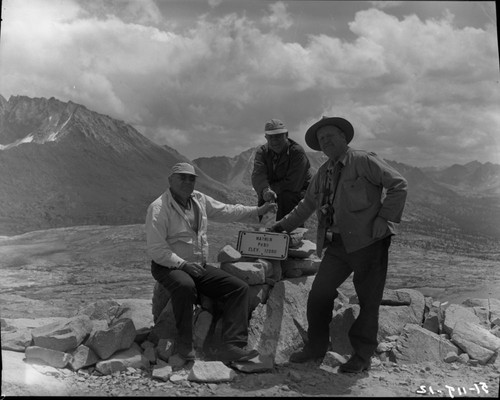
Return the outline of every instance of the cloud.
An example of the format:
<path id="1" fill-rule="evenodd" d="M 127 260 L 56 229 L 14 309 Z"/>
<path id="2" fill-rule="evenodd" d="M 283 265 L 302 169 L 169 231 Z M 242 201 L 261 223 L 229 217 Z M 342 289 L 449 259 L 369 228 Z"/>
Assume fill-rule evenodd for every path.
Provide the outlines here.
<path id="1" fill-rule="evenodd" d="M 222 0 L 208 0 L 208 4 L 209 2 L 210 7 L 215 8 L 221 4 L 222 2 Z"/>
<path id="2" fill-rule="evenodd" d="M 157 4 L 152 0 L 112 0 L 98 1 L 78 0 L 79 8 L 80 6 L 84 16 L 96 16 L 100 19 L 116 18 L 126 23 L 144 25 L 151 25 L 159 24 L 163 18 Z"/>
<path id="3" fill-rule="evenodd" d="M 369 1 L 370 4 L 374 7 L 381 9 L 394 8 L 399 6 L 404 2 L 402 1 Z"/>
<path id="4" fill-rule="evenodd" d="M 271 13 L 272 14 L 264 16 L 262 19 L 263 24 L 267 25 L 274 29 L 287 29 L 291 27 L 293 23 L 291 16 L 287 11 L 287 6 L 282 2 L 278 2 L 270 4 L 268 7 Z"/>
<path id="5" fill-rule="evenodd" d="M 391 113 L 381 111 L 378 120 L 388 115 L 393 125 L 383 124 L 386 133 L 380 132 L 380 136 L 397 140 L 402 133 L 393 127 L 409 128 L 411 121 L 421 121 L 418 127 L 414 125 L 410 135 L 403 135 L 405 141 L 409 143 L 417 137 L 422 148 L 426 149 L 431 157 L 449 157 L 450 162 L 456 154 L 481 155 L 485 148 L 495 152 L 494 129 L 495 124 L 489 116 L 493 110 L 492 105 L 499 102 L 497 72 L 494 61 L 496 49 L 493 32 L 470 28 L 458 29 L 453 27 L 451 18 L 447 17 L 439 20 L 420 21 L 415 15 L 406 17 L 401 21 L 374 9 L 358 13 L 350 28 L 358 35 L 358 41 L 375 42 L 383 52 L 382 57 L 386 70 L 373 91 L 375 98 L 363 102 L 378 101 L 391 106 Z M 386 84 L 387 79 L 392 82 Z"/>
<path id="6" fill-rule="evenodd" d="M 494 29 L 456 28 L 451 14 L 436 19 L 420 20 L 415 14 L 399 18 L 375 8 L 358 12 L 348 26 L 356 39 L 351 41 L 325 34 L 311 36 L 301 44 L 287 41 L 277 33 L 282 29 L 293 29 L 293 17 L 283 2 L 267 4 L 268 13 L 262 19 L 252 19 L 243 12 L 199 15 L 193 25 L 181 29 L 151 1 L 109 1 L 91 2 L 11 1 L 7 4 L 0 48 L 2 85 L 2 95 L 21 94 L 70 100 L 132 124 L 142 133 L 161 144 L 168 144 L 190 158 L 215 155 L 234 155 L 263 142 L 263 125 L 269 118 L 281 118 L 289 128 L 291 137 L 304 144 L 303 135 L 308 126 L 324 115 L 340 115 L 350 119 L 357 130 L 353 146 L 376 151 L 384 157 L 415 164 L 456 162 L 461 157 L 494 160 L 499 148 L 495 135 L 500 124 L 494 105 L 499 103 L 496 33 Z"/>

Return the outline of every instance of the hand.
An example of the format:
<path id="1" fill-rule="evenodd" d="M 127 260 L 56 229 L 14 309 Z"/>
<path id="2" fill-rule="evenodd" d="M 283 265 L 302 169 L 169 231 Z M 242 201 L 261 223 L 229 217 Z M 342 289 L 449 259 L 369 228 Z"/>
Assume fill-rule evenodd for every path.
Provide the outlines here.
<path id="1" fill-rule="evenodd" d="M 283 227 L 278 223 L 274 224 L 269 228 L 266 228 L 266 231 L 271 232 L 275 232 L 280 233 L 284 231 Z"/>
<path id="2" fill-rule="evenodd" d="M 378 216 L 374 221 L 372 233 L 372 237 L 375 238 L 383 237 L 387 231 L 388 226 L 387 221 L 383 218 Z"/>
<path id="3" fill-rule="evenodd" d="M 267 202 L 262 205 L 263 206 L 258 207 L 258 215 L 261 216 L 270 211 L 274 213 L 276 213 L 278 208 L 276 203 Z"/>
<path id="4" fill-rule="evenodd" d="M 265 188 L 263 192 L 263 197 L 264 201 L 269 202 L 275 202 L 277 199 L 277 195 L 274 191 L 269 188 Z"/>
<path id="5" fill-rule="evenodd" d="M 205 273 L 205 269 L 204 267 L 197 263 L 187 263 L 182 266 L 181 270 L 189 274 L 192 278 L 197 278 L 201 276 Z"/>

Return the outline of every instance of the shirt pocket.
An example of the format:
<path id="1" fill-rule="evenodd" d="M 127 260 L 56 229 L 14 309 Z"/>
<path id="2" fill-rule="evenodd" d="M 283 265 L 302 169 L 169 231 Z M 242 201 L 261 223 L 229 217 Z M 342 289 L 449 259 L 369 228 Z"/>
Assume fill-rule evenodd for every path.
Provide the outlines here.
<path id="1" fill-rule="evenodd" d="M 363 177 L 359 177 L 354 180 L 351 180 L 343 182 L 343 192 L 344 192 L 348 210 L 352 212 L 360 211 L 370 207 L 371 203 L 369 199 L 368 190 L 368 185 L 372 185 Z"/>

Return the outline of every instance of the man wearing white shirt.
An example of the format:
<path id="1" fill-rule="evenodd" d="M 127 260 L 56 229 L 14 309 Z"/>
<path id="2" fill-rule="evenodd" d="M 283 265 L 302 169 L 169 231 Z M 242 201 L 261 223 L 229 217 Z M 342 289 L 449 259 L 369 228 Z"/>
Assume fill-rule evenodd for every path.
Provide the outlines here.
<path id="1" fill-rule="evenodd" d="M 208 218 L 221 222 L 241 222 L 245 221 L 258 223 L 258 217 L 270 210 L 276 210 L 276 204 L 266 203 L 259 207 L 251 206 L 224 204 L 194 189 L 197 175 L 193 166 L 187 163 L 179 163 L 173 166 L 169 179 L 169 188 L 149 206 L 145 223 L 147 246 L 147 253 L 152 258 L 151 270 L 153 277 L 170 292 L 178 336 L 175 341 L 175 351 L 187 361 L 195 358 L 193 347 L 193 329 L 192 325 L 193 307 L 199 293 L 223 303 L 222 317 L 223 345 L 218 358 L 227 362 L 248 360 L 258 355 L 257 351 L 246 349 L 248 334 L 248 285 L 243 281 L 218 268 L 206 265 L 208 258 L 208 247 L 207 232 Z"/>

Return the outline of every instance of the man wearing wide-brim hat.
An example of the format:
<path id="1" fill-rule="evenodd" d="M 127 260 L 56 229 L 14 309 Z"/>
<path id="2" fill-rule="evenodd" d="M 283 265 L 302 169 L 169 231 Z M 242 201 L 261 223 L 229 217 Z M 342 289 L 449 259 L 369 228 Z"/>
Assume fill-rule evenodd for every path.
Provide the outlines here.
<path id="1" fill-rule="evenodd" d="M 293 210 L 269 229 L 278 232 L 285 231 L 290 232 L 302 224 L 316 211 L 318 220 L 317 235 L 317 252 L 322 260 L 310 292 L 307 305 L 308 339 L 303 349 L 291 355 L 290 361 L 299 363 L 323 358 L 329 345 L 329 325 L 331 321 L 334 301 L 338 294 L 337 289 L 352 273 L 355 290 L 359 300 L 360 312 L 349 331 L 349 339 L 354 352 L 347 362 L 339 367 L 339 372 L 350 373 L 360 372 L 370 368 L 370 360 L 377 347 L 378 315 L 386 279 L 388 260 L 388 252 L 392 237 L 395 233 L 394 224 L 400 222 L 407 195 L 407 181 L 392 167 L 374 153 L 350 148 L 348 145 L 354 137 L 354 128 L 348 120 L 340 117 L 324 117 L 308 129 L 304 140 L 313 150 L 322 151 L 328 158 L 312 179 L 304 198 Z"/>

